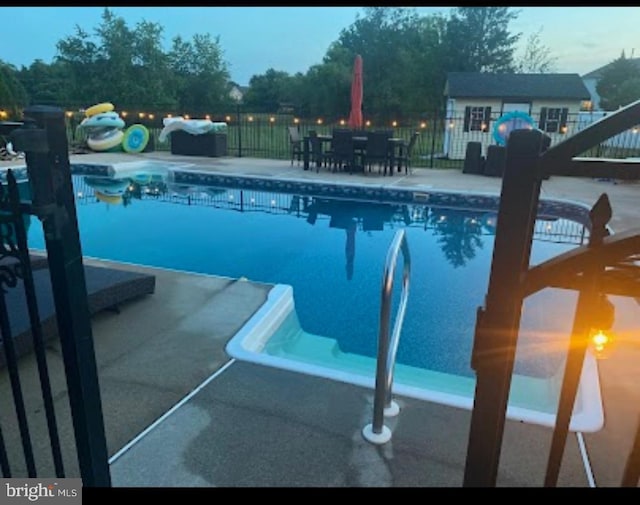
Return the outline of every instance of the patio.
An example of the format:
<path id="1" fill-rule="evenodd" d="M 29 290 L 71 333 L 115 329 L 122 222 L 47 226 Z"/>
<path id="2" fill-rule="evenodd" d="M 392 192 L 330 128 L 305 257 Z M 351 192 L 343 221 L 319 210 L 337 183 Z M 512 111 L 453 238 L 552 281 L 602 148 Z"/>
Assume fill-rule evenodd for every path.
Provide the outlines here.
<path id="1" fill-rule="evenodd" d="M 156 294 L 122 307 L 121 314 L 101 314 L 93 324 L 109 452 L 113 486 L 461 486 L 471 412 L 399 397 L 403 410 L 391 426 L 395 433 L 391 442 L 379 448 L 367 444 L 359 432 L 370 418 L 373 390 L 236 361 L 230 363 L 223 346 L 264 301 L 268 285 L 128 266 L 124 268 L 155 273 L 157 280 Z M 599 363 L 606 426 L 599 432 L 584 435 L 584 448 L 579 438 L 570 435 L 560 476 L 561 486 L 592 486 L 584 467 L 583 457 L 588 454 L 596 486 L 619 486 L 637 422 L 640 393 L 636 387 L 640 366 L 640 339 L 631 333 L 639 309 L 633 300 L 620 300 L 617 315 L 621 337 L 610 358 Z M 261 160 L 245 158 L 201 158 L 154 152 L 146 154 L 94 154 L 71 157 L 72 163 L 109 163 L 147 159 L 194 164 L 194 169 L 265 177 L 322 180 L 343 183 L 458 190 L 499 194 L 501 179 L 446 170 L 414 168 L 412 174 L 389 177 L 308 170 L 284 160 Z M 542 486 L 551 436 L 551 429 L 507 421 L 498 486 Z M 609 195 L 614 211 L 612 229 L 621 231 L 637 225 L 638 182 L 614 183 L 554 176 L 543 184 L 542 198 L 561 198 L 592 205 L 603 191 Z M 54 343 L 48 353 L 58 366 L 51 366 L 60 409 L 67 413 L 59 356 Z M 187 399 L 124 452 L 120 450 L 218 370 L 218 375 Z M 74 450 L 71 430 L 62 429 L 63 445 L 70 461 Z M 46 453 L 46 435 L 42 425 L 42 454 Z M 8 382 L 6 375 L 1 376 L 0 387 L 4 392 Z M 34 366 L 31 355 L 22 361 L 24 367 Z M 34 394 L 30 402 L 37 409 L 38 397 Z M 6 429 L 5 439 L 18 439 Z M 67 463 L 69 476 L 74 474 L 73 465 Z"/>

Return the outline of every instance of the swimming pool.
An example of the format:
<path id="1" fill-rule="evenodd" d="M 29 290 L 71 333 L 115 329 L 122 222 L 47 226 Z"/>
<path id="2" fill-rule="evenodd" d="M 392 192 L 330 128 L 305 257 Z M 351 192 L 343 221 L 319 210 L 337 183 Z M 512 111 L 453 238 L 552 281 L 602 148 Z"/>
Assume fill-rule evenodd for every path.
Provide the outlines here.
<path id="1" fill-rule="evenodd" d="M 97 167 L 75 167 L 74 181 L 83 254 L 92 257 L 172 269 L 239 278 L 276 285 L 267 303 L 228 345 L 228 353 L 237 358 L 371 386 L 377 343 L 381 280 L 386 253 L 396 229 L 405 228 L 412 258 L 411 292 L 399 349 L 395 391 L 466 408 L 473 397 L 474 378 L 470 357 L 476 310 L 486 294 L 498 203 L 496 196 L 437 192 L 424 193 L 328 185 L 203 174 L 160 166 L 123 164 L 102 173 Z M 556 407 L 566 345 L 576 298 L 574 293 L 561 290 L 545 290 L 526 300 L 510 403 L 511 415 L 535 422 L 550 423 Z M 586 209 L 558 202 L 546 202 L 540 210 L 532 253 L 534 264 L 582 243 L 588 236 Z M 595 365 L 591 360 L 585 366 L 590 391 L 578 412 L 591 412 L 580 431 L 587 431 L 600 402 Z M 30 246 L 44 247 L 40 227 L 30 227 Z"/>

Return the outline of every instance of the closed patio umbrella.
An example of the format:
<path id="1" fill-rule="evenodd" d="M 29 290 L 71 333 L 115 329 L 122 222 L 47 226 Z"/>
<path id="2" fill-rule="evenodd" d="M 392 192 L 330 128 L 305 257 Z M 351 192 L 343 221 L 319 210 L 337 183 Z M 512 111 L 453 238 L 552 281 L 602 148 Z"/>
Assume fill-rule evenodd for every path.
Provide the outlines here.
<path id="1" fill-rule="evenodd" d="M 363 88 L 363 77 L 362 79 L 363 65 L 362 58 L 360 55 L 356 55 L 354 65 L 351 92 L 351 109 L 348 124 L 350 128 L 357 129 L 362 128 L 363 121 L 362 112 Z"/>

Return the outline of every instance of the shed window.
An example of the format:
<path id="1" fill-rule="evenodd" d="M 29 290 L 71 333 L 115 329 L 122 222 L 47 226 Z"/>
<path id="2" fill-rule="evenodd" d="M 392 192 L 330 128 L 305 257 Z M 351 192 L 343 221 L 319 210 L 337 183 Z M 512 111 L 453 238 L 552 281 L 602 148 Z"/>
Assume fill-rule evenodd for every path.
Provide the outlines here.
<path id="1" fill-rule="evenodd" d="M 566 131 L 566 127 L 568 112 L 568 108 L 549 108 L 543 107 L 540 114 L 539 127 L 543 132 L 550 133 L 563 133 Z"/>
<path id="2" fill-rule="evenodd" d="M 467 132 L 472 131 L 479 131 L 488 132 L 491 113 L 491 107 L 467 106 L 465 109 L 464 126 L 463 131 Z"/>

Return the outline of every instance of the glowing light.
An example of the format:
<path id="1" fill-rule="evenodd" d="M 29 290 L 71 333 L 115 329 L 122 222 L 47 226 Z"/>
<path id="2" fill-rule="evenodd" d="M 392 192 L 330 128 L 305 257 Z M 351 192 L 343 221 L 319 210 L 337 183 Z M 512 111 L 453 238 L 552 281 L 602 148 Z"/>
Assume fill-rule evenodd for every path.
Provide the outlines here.
<path id="1" fill-rule="evenodd" d="M 547 224 L 546 227 L 546 231 L 550 231 L 552 229 L 552 225 L 551 224 Z"/>
<path id="2" fill-rule="evenodd" d="M 598 329 L 592 333 L 590 337 L 590 341 L 594 354 L 597 359 L 603 359 L 608 357 L 611 351 L 611 347 L 613 342 L 613 336 L 600 329 Z"/>
<path id="3" fill-rule="evenodd" d="M 567 126 L 562 126 L 560 130 L 562 134 L 565 134 L 567 131 Z"/>
<path id="4" fill-rule="evenodd" d="M 155 117 L 155 115 L 153 114 L 149 114 L 148 117 L 149 119 L 153 120 Z"/>
<path id="5" fill-rule="evenodd" d="M 341 119 L 339 123 L 342 127 L 343 126 L 346 124 L 346 121 L 343 119 Z"/>
<path id="6" fill-rule="evenodd" d="M 140 119 L 144 118 L 145 117 L 145 113 L 144 112 L 140 112 L 138 115 Z"/>
<path id="7" fill-rule="evenodd" d="M 271 202 L 270 202 L 272 206 L 275 206 L 276 204 L 276 200 L 271 200 Z"/>
<path id="8" fill-rule="evenodd" d="M 275 116 L 274 118 L 273 116 L 269 118 L 269 120 L 272 124 L 273 123 L 275 122 Z"/>
<path id="9" fill-rule="evenodd" d="M 323 119 L 322 118 L 318 118 L 317 120 L 317 124 L 320 125 L 323 123 Z"/>
<path id="10" fill-rule="evenodd" d="M 234 195 L 230 194 L 229 193 L 228 198 L 230 201 L 234 200 Z"/>
<path id="11" fill-rule="evenodd" d="M 123 111 L 119 114 L 123 117 L 127 117 L 128 113 L 127 111 Z"/>
<path id="12" fill-rule="evenodd" d="M 67 117 L 71 118 L 73 116 L 73 112 L 71 111 L 67 111 L 66 114 Z"/>
<path id="13" fill-rule="evenodd" d="M 249 116 L 248 119 L 249 122 L 253 122 L 254 119 L 253 116 Z"/>
<path id="14" fill-rule="evenodd" d="M 371 126 L 371 121 L 369 120 L 368 119 L 365 123 L 366 126 L 369 127 Z"/>
<path id="15" fill-rule="evenodd" d="M 635 127 L 632 129 L 632 133 L 635 134 L 639 133 L 638 132 L 638 128 L 636 127 Z"/>
<path id="16" fill-rule="evenodd" d="M 206 114 L 205 117 L 206 120 L 210 120 L 211 118 L 212 117 L 208 114 Z"/>
<path id="17" fill-rule="evenodd" d="M 78 192 L 77 195 L 78 198 L 82 198 L 84 196 L 82 192 Z"/>
<path id="18" fill-rule="evenodd" d="M 397 121 L 394 120 L 392 123 L 393 128 L 394 127 L 397 127 L 398 124 Z"/>
<path id="19" fill-rule="evenodd" d="M 8 113 L 4 110 L 0 110 L 0 117 L 6 118 L 8 115 Z"/>
<path id="20" fill-rule="evenodd" d="M 299 118 L 294 118 L 294 124 L 298 124 L 299 122 Z"/>
<path id="21" fill-rule="evenodd" d="M 484 123 L 481 123 L 481 131 L 485 132 L 487 127 L 486 123 L 482 122 Z"/>
<path id="22" fill-rule="evenodd" d="M 167 114 L 167 118 L 172 118 L 173 117 L 172 114 Z"/>
<path id="23" fill-rule="evenodd" d="M 449 128 L 452 128 L 450 129 L 454 128 L 454 123 L 452 120 L 449 124 Z"/>
<path id="24" fill-rule="evenodd" d="M 420 128 L 425 129 L 427 127 L 427 123 L 425 122 L 421 122 L 420 124 Z"/>
<path id="25" fill-rule="evenodd" d="M 231 117 L 230 116 L 226 116 L 225 119 L 227 122 L 231 121 Z"/>
<path id="26" fill-rule="evenodd" d="M 130 185 L 128 188 L 129 191 L 132 191 L 136 188 L 132 185 Z"/>
<path id="27" fill-rule="evenodd" d="M 184 114 L 184 119 L 188 120 L 190 119 L 190 115 L 186 114 Z"/>
<path id="28" fill-rule="evenodd" d="M 506 127 L 507 128 L 505 123 L 501 123 L 498 128 L 499 132 L 504 133 L 506 131 Z"/>
<path id="29" fill-rule="evenodd" d="M 255 204 L 255 198 L 252 197 L 250 200 L 251 205 L 252 204 Z"/>

